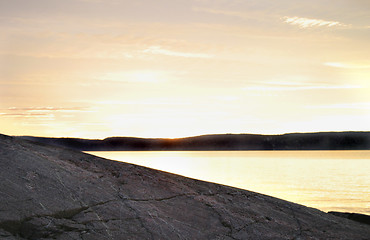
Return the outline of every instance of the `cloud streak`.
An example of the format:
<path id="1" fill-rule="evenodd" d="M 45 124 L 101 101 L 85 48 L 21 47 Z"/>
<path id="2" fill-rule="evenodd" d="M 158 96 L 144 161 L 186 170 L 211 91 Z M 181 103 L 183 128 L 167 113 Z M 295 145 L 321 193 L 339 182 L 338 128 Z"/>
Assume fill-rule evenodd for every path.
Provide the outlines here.
<path id="1" fill-rule="evenodd" d="M 295 16 L 296 17 L 289 17 L 287 16 L 283 18 L 284 22 L 291 25 L 295 25 L 299 27 L 300 28 L 308 28 L 327 27 L 343 27 L 350 26 L 336 21 L 330 21 L 319 19 L 315 19 L 299 17 Z"/>
<path id="2" fill-rule="evenodd" d="M 366 110 L 370 110 L 370 102 L 362 102 L 358 103 L 350 103 L 336 104 L 324 105 L 312 106 L 308 106 L 305 108 L 322 109 L 355 109 Z"/>
<path id="3" fill-rule="evenodd" d="M 143 51 L 143 53 L 157 54 L 171 56 L 177 57 L 194 58 L 212 58 L 213 56 L 213 55 L 201 53 L 183 52 L 173 51 L 166 49 L 164 49 L 159 46 L 151 46 Z"/>
<path id="4" fill-rule="evenodd" d="M 30 118 L 34 119 L 51 120 L 55 120 L 55 117 L 57 113 L 66 113 L 87 112 L 91 112 L 88 108 L 82 107 L 72 107 L 68 108 L 62 107 L 8 107 L 10 108 L 3 109 L 0 113 L 0 117 L 11 118 L 23 118 L 30 119 Z"/>
<path id="5" fill-rule="evenodd" d="M 83 111 L 84 112 L 88 110 L 87 108 L 83 107 L 72 107 L 68 108 L 62 107 L 26 107 L 22 108 L 16 107 L 10 107 L 5 110 L 13 111 L 17 111 L 34 112 L 79 112 Z"/>
<path id="6" fill-rule="evenodd" d="M 48 113 L 0 113 L 0 117 L 15 118 L 34 118 L 46 120 L 54 120 L 55 116 L 54 114 Z"/>
<path id="7" fill-rule="evenodd" d="M 327 62 L 323 64 L 326 66 L 337 68 L 352 69 L 370 69 L 370 65 L 357 65 L 344 63 L 336 62 Z"/>
<path id="8" fill-rule="evenodd" d="M 310 90 L 326 90 L 345 89 L 352 89 L 361 88 L 360 86 L 356 85 L 318 85 L 308 84 L 286 83 L 275 83 L 267 82 L 265 83 L 260 85 L 250 86 L 243 88 L 243 90 L 252 91 L 289 91 Z"/>
<path id="9" fill-rule="evenodd" d="M 248 19 L 251 17 L 246 14 L 246 13 L 234 11 L 229 11 L 216 9 L 198 8 L 194 8 L 192 9 L 196 12 L 200 12 L 214 14 L 227 16 L 236 17 L 244 19 Z"/>

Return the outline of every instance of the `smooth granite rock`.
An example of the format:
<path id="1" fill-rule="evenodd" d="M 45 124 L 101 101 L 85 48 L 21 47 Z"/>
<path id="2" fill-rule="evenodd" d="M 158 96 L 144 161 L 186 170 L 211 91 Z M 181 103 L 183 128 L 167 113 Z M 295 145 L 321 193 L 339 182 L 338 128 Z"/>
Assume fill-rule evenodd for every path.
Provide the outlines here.
<path id="1" fill-rule="evenodd" d="M 84 239 L 88 240 L 115 239 L 328 239 L 370 239 L 370 229 L 368 225 L 322 212 L 318 210 L 257 193 L 188 178 L 134 165 L 107 160 L 79 152 L 0 135 L 0 239 Z"/>

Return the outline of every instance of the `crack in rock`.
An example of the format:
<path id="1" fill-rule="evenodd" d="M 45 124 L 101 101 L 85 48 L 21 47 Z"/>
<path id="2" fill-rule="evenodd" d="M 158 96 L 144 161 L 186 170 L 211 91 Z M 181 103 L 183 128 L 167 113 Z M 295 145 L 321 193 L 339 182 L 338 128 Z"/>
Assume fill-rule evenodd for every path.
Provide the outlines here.
<path id="1" fill-rule="evenodd" d="M 136 217 L 136 220 L 138 220 L 140 224 L 141 227 L 150 235 L 150 239 L 154 240 L 155 239 L 153 234 L 144 223 L 140 216 L 140 212 L 138 210 L 131 206 L 127 200 L 130 200 L 124 196 L 119 192 L 118 191 L 118 196 L 122 201 L 125 206 L 135 213 Z"/>
<path id="2" fill-rule="evenodd" d="M 232 224 L 225 220 L 222 215 L 213 205 L 209 203 L 205 203 L 205 205 L 211 209 L 212 209 L 212 211 L 216 213 L 220 222 L 224 227 L 228 229 L 229 232 L 225 235 L 233 239 L 237 239 L 234 237 L 233 236 L 233 228 Z"/>
<path id="3" fill-rule="evenodd" d="M 172 196 L 160 198 L 156 198 L 142 199 L 129 198 L 125 198 L 125 200 L 132 201 L 140 202 L 155 201 L 163 201 L 170 200 L 172 199 L 186 196 L 187 197 L 195 196 L 198 194 L 194 194 L 188 193 L 190 194 L 180 194 Z"/>
<path id="4" fill-rule="evenodd" d="M 291 210 L 292 214 L 292 216 L 296 222 L 298 227 L 298 234 L 294 237 L 293 238 L 293 239 L 298 240 L 299 240 L 303 233 L 301 223 L 299 219 L 298 219 L 294 210 L 290 205 L 289 208 Z"/>
<path id="5" fill-rule="evenodd" d="M 159 198 L 149 198 L 145 199 L 137 198 L 131 198 L 123 196 L 120 193 L 120 199 L 128 201 L 144 202 L 151 201 L 162 201 L 171 200 L 175 198 L 184 197 L 204 196 L 216 196 L 220 194 L 218 193 L 209 193 L 211 194 L 203 193 L 182 193 L 184 194 L 179 194 L 167 197 Z"/>

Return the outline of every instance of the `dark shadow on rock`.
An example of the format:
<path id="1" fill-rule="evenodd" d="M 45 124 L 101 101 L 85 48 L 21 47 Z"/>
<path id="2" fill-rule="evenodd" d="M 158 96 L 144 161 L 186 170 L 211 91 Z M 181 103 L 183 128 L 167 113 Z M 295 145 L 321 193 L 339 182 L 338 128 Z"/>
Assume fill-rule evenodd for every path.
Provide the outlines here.
<path id="1" fill-rule="evenodd" d="M 331 211 L 327 213 L 340 217 L 345 218 L 358 222 L 370 225 L 370 216 L 368 215 L 356 213 L 341 212 Z"/>

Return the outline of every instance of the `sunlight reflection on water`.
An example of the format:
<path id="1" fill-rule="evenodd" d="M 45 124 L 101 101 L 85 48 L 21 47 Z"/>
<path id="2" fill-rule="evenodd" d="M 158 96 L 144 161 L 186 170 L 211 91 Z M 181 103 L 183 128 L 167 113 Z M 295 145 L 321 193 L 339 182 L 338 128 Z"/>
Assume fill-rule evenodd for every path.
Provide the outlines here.
<path id="1" fill-rule="evenodd" d="M 123 151 L 97 151 L 88 153 L 105 158 L 139 165 L 178 174 L 197 179 L 223 184 L 269 195 L 326 211 L 346 211 L 370 214 L 370 151 L 145 151 L 141 152 Z"/>

